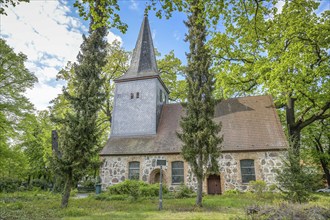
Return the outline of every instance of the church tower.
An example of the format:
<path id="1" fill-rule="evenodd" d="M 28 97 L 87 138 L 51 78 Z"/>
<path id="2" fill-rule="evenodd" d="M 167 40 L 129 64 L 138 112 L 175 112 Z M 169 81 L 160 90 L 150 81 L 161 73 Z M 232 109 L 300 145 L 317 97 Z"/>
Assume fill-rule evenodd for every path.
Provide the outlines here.
<path id="1" fill-rule="evenodd" d="M 112 121 L 111 136 L 128 136 L 155 135 L 157 132 L 157 128 L 160 115 L 163 104 L 168 103 L 168 96 L 169 92 L 160 77 L 156 62 L 156 60 L 152 38 L 148 18 L 145 14 L 140 30 L 139 34 L 133 54 L 130 66 L 127 72 L 122 76 L 115 80 L 115 92 L 113 114 Z"/>

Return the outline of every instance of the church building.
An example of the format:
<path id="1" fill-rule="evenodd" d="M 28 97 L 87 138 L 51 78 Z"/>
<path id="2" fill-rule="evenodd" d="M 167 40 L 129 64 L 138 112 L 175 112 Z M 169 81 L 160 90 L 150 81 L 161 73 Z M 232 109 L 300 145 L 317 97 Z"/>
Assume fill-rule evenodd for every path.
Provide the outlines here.
<path id="1" fill-rule="evenodd" d="M 168 103 L 169 92 L 161 78 L 157 68 L 154 48 L 147 15 L 145 16 L 139 34 L 128 71 L 122 76 L 115 80 L 115 91 L 111 133 L 110 137 L 100 154 L 102 162 L 100 173 L 103 189 L 128 179 L 136 179 L 151 183 L 159 183 L 160 167 L 156 165 L 159 159 L 166 160 L 166 164 L 163 168 L 163 180 L 167 187 L 172 190 L 182 183 L 196 190 L 197 182 L 188 163 L 180 155 L 182 144 L 175 133 L 181 130 L 179 122 L 184 112 L 181 103 Z M 275 183 L 275 170 L 282 166 L 281 158 L 287 148 L 287 142 L 271 96 L 261 96 L 234 98 L 222 101 L 215 108 L 214 122 L 222 123 L 222 129 L 219 135 L 224 137 L 222 153 L 218 161 L 220 169 L 218 174 L 208 175 L 203 184 L 203 191 L 210 194 L 219 194 L 231 189 L 246 190 L 250 180 L 263 180 L 269 185 Z"/>

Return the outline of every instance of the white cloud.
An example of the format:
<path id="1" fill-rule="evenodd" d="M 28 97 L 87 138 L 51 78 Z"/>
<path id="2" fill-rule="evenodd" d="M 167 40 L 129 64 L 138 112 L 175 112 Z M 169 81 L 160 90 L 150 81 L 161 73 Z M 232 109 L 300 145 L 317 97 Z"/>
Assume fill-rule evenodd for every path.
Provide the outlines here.
<path id="1" fill-rule="evenodd" d="M 139 3 L 135 0 L 130 0 L 130 2 L 129 9 L 134 10 L 138 10 L 139 8 Z"/>
<path id="2" fill-rule="evenodd" d="M 285 1 L 283 0 L 279 0 L 275 5 L 276 8 L 278 9 L 277 14 L 280 14 L 282 11 L 283 7 L 285 3 Z"/>
<path id="3" fill-rule="evenodd" d="M 116 35 L 113 33 L 109 31 L 109 32 L 106 38 L 109 43 L 110 43 L 116 40 L 120 42 L 120 44 L 121 46 L 123 42 L 122 41 L 121 37 Z"/>
<path id="4" fill-rule="evenodd" d="M 14 48 L 15 52 L 22 52 L 27 55 L 28 59 L 25 66 L 39 78 L 39 84 L 36 84 L 33 90 L 27 93 L 38 110 L 43 109 L 53 97 L 47 100 L 49 90 L 50 94 L 56 87 L 51 87 L 46 84 L 54 80 L 56 75 L 61 68 L 65 66 L 68 61 L 76 61 L 76 57 L 79 51 L 82 40 L 82 32 L 87 32 L 88 28 L 83 24 L 79 18 L 70 15 L 71 12 L 68 3 L 64 3 L 59 1 L 39 0 L 41 1 L 30 1 L 30 3 L 22 4 L 6 9 L 8 16 L 1 16 L 1 29 L 0 36 L 5 39 L 10 46 Z M 110 32 L 106 39 L 110 42 L 116 39 L 122 42 L 121 38 Z M 39 99 L 38 96 L 44 96 Z M 43 99 L 43 103 L 39 102 Z"/>
<path id="5" fill-rule="evenodd" d="M 59 84 L 54 87 L 50 86 L 46 84 L 37 83 L 33 89 L 30 89 L 26 91 L 26 95 L 29 99 L 37 108 L 37 110 L 43 110 L 50 106 L 49 102 L 55 98 L 62 92 L 62 85 Z"/>

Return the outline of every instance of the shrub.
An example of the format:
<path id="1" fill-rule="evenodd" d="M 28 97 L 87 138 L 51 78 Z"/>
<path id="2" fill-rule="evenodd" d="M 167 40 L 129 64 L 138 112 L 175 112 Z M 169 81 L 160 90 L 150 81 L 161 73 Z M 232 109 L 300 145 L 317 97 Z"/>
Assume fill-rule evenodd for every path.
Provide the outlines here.
<path id="1" fill-rule="evenodd" d="M 159 193 L 159 186 L 155 185 L 157 184 L 153 184 L 149 186 L 142 186 L 140 187 L 141 193 L 142 196 L 147 197 L 154 197 L 158 195 Z"/>
<path id="2" fill-rule="evenodd" d="M 240 194 L 240 191 L 236 189 L 232 189 L 225 191 L 225 193 L 223 194 L 228 195 L 235 195 Z"/>
<path id="3" fill-rule="evenodd" d="M 75 196 L 78 194 L 78 189 L 71 189 L 70 195 L 74 197 Z"/>
<path id="4" fill-rule="evenodd" d="M 139 191 L 141 186 L 147 186 L 148 184 L 144 182 L 135 180 L 126 180 L 122 182 L 115 185 L 109 187 L 108 189 L 110 194 L 125 195 L 123 194 L 130 195 L 131 193 L 131 191 L 136 190 L 134 191 Z"/>
<path id="5" fill-rule="evenodd" d="M 319 180 L 318 174 L 312 169 L 306 166 L 303 166 L 300 162 L 300 157 L 295 153 L 293 149 L 289 149 L 287 156 L 283 161 L 284 167 L 283 165 L 282 169 L 277 171 L 277 180 L 279 183 L 279 190 L 283 192 L 285 199 L 294 202 L 298 202 L 300 203 L 309 201 L 311 198 L 311 194 L 315 189 L 315 185 Z"/>
<path id="6" fill-rule="evenodd" d="M 250 181 L 249 183 L 250 191 L 251 191 L 257 195 L 258 196 L 263 196 L 263 195 L 267 188 L 266 182 L 261 180 L 258 180 L 254 181 Z"/>
<path id="7" fill-rule="evenodd" d="M 148 184 L 142 181 L 132 180 L 125 180 L 125 181 L 109 187 L 108 190 L 111 196 L 112 195 L 127 195 L 131 196 L 133 200 L 135 200 L 141 196 L 144 197 L 151 197 L 158 196 L 159 192 L 159 184 Z M 168 191 L 167 187 L 163 184 L 163 192 L 165 195 Z"/>
<path id="8" fill-rule="evenodd" d="M 2 178 L 4 179 L 0 179 L 0 192 L 13 192 L 18 191 L 20 186 L 21 186 L 22 181 L 18 179 L 10 178 Z"/>
<path id="9" fill-rule="evenodd" d="M 47 189 L 47 185 L 48 185 L 46 180 L 42 179 L 33 179 L 30 184 L 32 187 L 39 188 L 45 190 Z"/>
<path id="10" fill-rule="evenodd" d="M 191 189 L 183 183 L 182 182 L 178 188 L 177 189 L 179 190 L 175 190 L 175 198 L 190 198 L 193 193 L 193 190 Z"/>
<path id="11" fill-rule="evenodd" d="M 275 192 L 277 189 L 277 185 L 275 184 L 271 184 L 268 188 L 269 192 Z"/>
<path id="12" fill-rule="evenodd" d="M 79 182 L 79 186 L 83 188 L 93 188 L 95 185 L 95 180 L 89 178 L 83 181 Z"/>

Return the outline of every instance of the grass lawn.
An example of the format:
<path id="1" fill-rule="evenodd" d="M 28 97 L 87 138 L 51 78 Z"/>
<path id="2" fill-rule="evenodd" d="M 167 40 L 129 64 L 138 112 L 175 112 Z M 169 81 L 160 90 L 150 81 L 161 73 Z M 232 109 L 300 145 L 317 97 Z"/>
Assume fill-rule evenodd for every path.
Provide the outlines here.
<path id="1" fill-rule="evenodd" d="M 17 192 L 15 193 L 0 193 L 0 219 L 96 219 L 167 219 L 165 220 L 175 219 L 246 219 L 245 208 L 257 204 L 263 206 L 278 206 L 282 201 L 279 195 L 266 196 L 268 198 L 257 198 L 255 195 L 248 193 L 236 195 L 206 196 L 203 199 L 203 208 L 194 207 L 195 198 L 183 199 L 174 199 L 168 198 L 163 200 L 163 211 L 158 211 L 158 198 L 145 198 L 133 202 L 129 200 L 96 200 L 94 195 L 82 199 L 70 198 L 69 207 L 65 209 L 60 208 L 61 195 L 45 192 Z M 330 195 L 315 195 L 315 200 L 308 205 L 317 205 L 325 208 L 329 208 L 330 200 Z"/>

